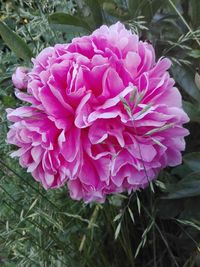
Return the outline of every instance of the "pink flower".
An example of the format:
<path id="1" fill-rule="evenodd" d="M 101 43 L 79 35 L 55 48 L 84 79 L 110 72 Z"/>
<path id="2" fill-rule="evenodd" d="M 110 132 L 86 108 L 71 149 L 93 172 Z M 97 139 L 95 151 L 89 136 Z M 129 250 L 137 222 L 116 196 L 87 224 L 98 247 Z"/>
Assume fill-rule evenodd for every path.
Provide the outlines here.
<path id="1" fill-rule="evenodd" d="M 29 71 L 27 68 L 23 67 L 18 67 L 15 72 L 12 76 L 12 81 L 14 85 L 17 89 L 26 89 L 28 82 L 28 78 L 27 74 Z"/>
<path id="2" fill-rule="evenodd" d="M 138 36 L 125 29 L 120 22 L 110 27 L 104 26 L 95 31 L 91 35 L 73 39 L 71 44 L 60 44 L 44 49 L 33 61 L 33 69 L 28 73 L 27 88 L 27 93 L 16 92 L 18 98 L 31 104 L 15 109 L 8 109 L 8 119 L 13 122 L 8 135 L 8 142 L 20 148 L 11 155 L 19 157 L 20 164 L 32 173 L 33 177 L 46 188 L 57 188 L 67 183 L 72 198 L 78 200 L 82 199 L 87 202 L 94 201 L 104 201 L 107 194 L 135 190 L 146 187 L 151 180 L 156 178 L 160 170 L 168 166 L 176 166 L 182 162 L 181 152 L 186 148 L 184 138 L 189 132 L 181 126 L 188 121 L 188 117 L 182 109 L 181 96 L 168 72 L 171 64 L 167 58 L 161 58 L 156 63 L 154 49 L 150 44 L 138 40 Z"/>

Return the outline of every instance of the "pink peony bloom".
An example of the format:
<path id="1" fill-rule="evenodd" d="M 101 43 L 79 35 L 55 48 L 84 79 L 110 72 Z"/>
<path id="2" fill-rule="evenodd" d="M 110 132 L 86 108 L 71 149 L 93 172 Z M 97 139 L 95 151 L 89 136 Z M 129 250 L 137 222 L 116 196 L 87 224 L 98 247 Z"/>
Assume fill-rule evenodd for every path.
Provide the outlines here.
<path id="1" fill-rule="evenodd" d="M 182 158 L 181 153 L 185 148 L 184 138 L 189 132 L 181 126 L 188 121 L 188 117 L 182 108 L 181 96 L 168 72 L 171 64 L 167 58 L 161 58 L 156 62 L 154 49 L 150 43 L 139 41 L 138 36 L 125 29 L 120 22 L 110 27 L 104 26 L 95 31 L 91 35 L 73 39 L 71 44 L 60 44 L 44 49 L 33 61 L 33 69 L 28 73 L 27 88 L 27 93 L 19 91 L 15 92 L 18 98 L 31 104 L 15 109 L 8 109 L 8 119 L 13 122 L 7 137 L 8 142 L 20 148 L 11 155 L 19 157 L 19 163 L 29 171 L 37 181 L 41 182 L 44 188 L 57 188 L 67 183 L 72 198 L 78 200 L 82 199 L 87 202 L 94 201 L 104 201 L 107 194 L 135 190 L 146 187 L 151 180 L 156 178 L 160 170 L 168 166 L 174 166 L 181 164 Z"/>
<path id="2" fill-rule="evenodd" d="M 27 73 L 30 71 L 27 68 L 23 67 L 18 67 L 15 72 L 12 76 L 12 81 L 14 85 L 17 89 L 26 89 L 27 87 L 28 82 L 28 78 Z"/>

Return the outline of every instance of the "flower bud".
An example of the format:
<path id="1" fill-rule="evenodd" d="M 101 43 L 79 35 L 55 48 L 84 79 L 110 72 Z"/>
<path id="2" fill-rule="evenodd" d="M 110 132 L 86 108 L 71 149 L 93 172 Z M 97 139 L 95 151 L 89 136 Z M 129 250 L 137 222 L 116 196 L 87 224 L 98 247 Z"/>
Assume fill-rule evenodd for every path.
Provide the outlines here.
<path id="1" fill-rule="evenodd" d="M 15 87 L 19 89 L 26 89 L 28 80 L 28 78 L 27 74 L 29 70 L 27 68 L 23 67 L 18 67 L 12 76 L 12 81 Z"/>

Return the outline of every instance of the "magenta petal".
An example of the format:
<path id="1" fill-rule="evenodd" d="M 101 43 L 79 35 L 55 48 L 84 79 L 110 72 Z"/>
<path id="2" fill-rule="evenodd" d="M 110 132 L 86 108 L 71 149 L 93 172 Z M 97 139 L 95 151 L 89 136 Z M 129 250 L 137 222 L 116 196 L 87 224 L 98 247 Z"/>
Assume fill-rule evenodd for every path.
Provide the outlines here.
<path id="1" fill-rule="evenodd" d="M 161 58 L 156 61 L 155 51 L 151 44 L 139 40 L 139 36 L 127 30 L 122 23 L 118 22 L 110 27 L 104 25 L 90 35 L 74 38 L 70 44 L 57 44 L 53 47 L 45 48 L 33 61 L 33 67 L 29 70 L 22 67 L 17 69 L 12 78 L 15 86 L 15 96 L 26 103 L 15 109 L 7 109 L 7 119 L 12 122 L 7 137 L 7 143 L 17 146 L 17 150 L 11 153 L 11 157 L 18 157 L 20 165 L 33 175 L 36 181 L 40 182 L 45 189 L 52 188 L 58 188 L 67 183 L 70 195 L 73 199 L 82 200 L 88 203 L 93 201 L 104 202 L 107 195 L 125 192 L 131 193 L 133 191 L 145 188 L 151 180 L 156 179 L 159 171 L 168 166 L 175 166 L 181 164 L 182 160 L 181 152 L 185 149 L 185 138 L 190 132 L 182 126 L 190 120 L 182 108 L 182 97 L 168 71 L 172 63 L 166 58 Z M 26 88 L 26 93 L 20 90 Z"/>
<path id="2" fill-rule="evenodd" d="M 87 105 L 87 103 L 89 100 L 91 96 L 90 92 L 89 94 L 85 95 L 81 101 L 78 107 L 77 106 L 76 114 L 75 123 L 76 127 L 80 128 L 84 128 L 88 126 L 88 117 L 91 110 L 91 109 L 89 105 Z"/>

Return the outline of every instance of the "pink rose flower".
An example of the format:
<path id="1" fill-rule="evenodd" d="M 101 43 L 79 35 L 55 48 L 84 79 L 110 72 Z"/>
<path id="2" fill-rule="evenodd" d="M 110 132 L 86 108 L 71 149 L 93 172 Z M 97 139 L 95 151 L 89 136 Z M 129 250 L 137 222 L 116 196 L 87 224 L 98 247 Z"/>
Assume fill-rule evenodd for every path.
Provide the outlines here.
<path id="1" fill-rule="evenodd" d="M 26 89 L 27 87 L 28 82 L 28 78 L 27 73 L 30 71 L 27 68 L 23 67 L 18 67 L 15 72 L 12 76 L 12 81 L 14 85 L 17 89 Z"/>
<path id="2" fill-rule="evenodd" d="M 182 108 L 181 96 L 167 70 L 170 68 L 171 62 L 164 57 L 156 61 L 154 49 L 150 43 L 139 41 L 138 36 L 125 29 L 120 22 L 110 27 L 104 26 L 95 31 L 91 35 L 73 39 L 72 43 L 66 44 L 60 44 L 44 49 L 33 61 L 33 69 L 28 73 L 27 92 L 17 91 L 17 97 L 31 104 L 15 109 L 8 109 L 8 119 L 13 122 L 7 137 L 8 142 L 20 148 L 11 155 L 19 157 L 19 163 L 29 171 L 37 181 L 41 182 L 44 188 L 57 188 L 67 183 L 71 197 L 78 200 L 82 199 L 87 202 L 105 200 L 106 195 L 126 191 L 130 192 L 147 186 L 151 180 L 156 178 L 160 170 L 168 166 L 174 166 L 181 164 L 182 158 L 181 153 L 185 148 L 184 137 L 189 133 L 182 125 L 188 121 L 188 117 Z"/>

